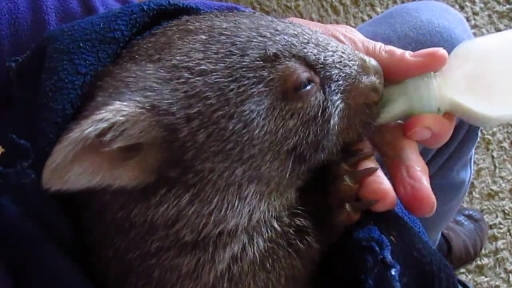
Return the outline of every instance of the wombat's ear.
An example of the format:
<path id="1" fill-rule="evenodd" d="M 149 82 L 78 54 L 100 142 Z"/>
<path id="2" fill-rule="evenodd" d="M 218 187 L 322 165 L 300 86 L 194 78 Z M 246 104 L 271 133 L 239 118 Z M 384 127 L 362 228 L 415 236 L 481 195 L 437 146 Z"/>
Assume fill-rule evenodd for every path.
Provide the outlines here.
<path id="1" fill-rule="evenodd" d="M 160 132 L 149 114 L 134 104 L 117 102 L 86 117 L 77 121 L 59 141 L 46 163 L 43 171 L 42 180 L 43 187 L 52 192 L 71 192 L 91 188 L 111 188 L 120 187 L 129 188 L 144 185 L 154 180 L 159 158 L 159 141 Z"/>

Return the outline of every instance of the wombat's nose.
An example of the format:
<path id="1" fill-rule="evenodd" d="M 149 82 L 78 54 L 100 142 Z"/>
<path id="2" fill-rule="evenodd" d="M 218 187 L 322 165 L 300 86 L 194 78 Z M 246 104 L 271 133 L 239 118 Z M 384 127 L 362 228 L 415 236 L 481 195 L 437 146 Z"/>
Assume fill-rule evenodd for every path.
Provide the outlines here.
<path id="1" fill-rule="evenodd" d="M 359 60 L 360 64 L 360 79 L 357 96 L 355 95 L 353 96 L 360 99 L 353 99 L 354 102 L 362 103 L 375 104 L 379 101 L 382 95 L 383 90 L 384 86 L 384 82 L 383 73 L 381 67 L 376 60 L 367 56 L 360 54 Z"/>

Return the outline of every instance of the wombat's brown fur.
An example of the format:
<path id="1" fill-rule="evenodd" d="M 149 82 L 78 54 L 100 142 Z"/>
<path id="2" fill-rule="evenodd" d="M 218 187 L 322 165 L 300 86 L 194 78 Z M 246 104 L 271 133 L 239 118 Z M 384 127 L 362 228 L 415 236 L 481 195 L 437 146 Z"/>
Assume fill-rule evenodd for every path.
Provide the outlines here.
<path id="1" fill-rule="evenodd" d="M 312 207 L 329 215 L 323 223 L 313 222 L 308 212 L 312 203 L 300 200 L 334 196 L 301 189 L 312 170 L 333 160 L 343 159 L 342 149 L 361 139 L 373 123 L 382 87 L 382 75 L 378 64 L 332 39 L 298 25 L 259 14 L 239 12 L 186 17 L 164 26 L 131 44 L 116 62 L 105 70 L 89 90 L 93 98 L 59 142 L 45 167 L 42 184 L 50 191 L 83 191 L 74 195 L 80 204 L 77 208 L 84 222 L 88 251 L 95 274 L 106 287 L 169 288 L 306 287 L 326 239 L 337 236 L 344 223 L 335 220 L 343 203 L 320 201 L 324 207 Z M 352 161 L 343 173 L 348 173 L 358 161 Z M 355 201 L 354 189 L 349 191 Z"/>

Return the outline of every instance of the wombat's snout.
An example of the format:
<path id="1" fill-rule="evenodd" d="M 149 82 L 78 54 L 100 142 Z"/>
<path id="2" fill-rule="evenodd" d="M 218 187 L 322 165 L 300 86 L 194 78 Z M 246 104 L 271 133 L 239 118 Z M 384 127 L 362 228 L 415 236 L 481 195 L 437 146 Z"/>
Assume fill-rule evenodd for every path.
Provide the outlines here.
<path id="1" fill-rule="evenodd" d="M 360 69 L 360 74 L 356 76 L 360 79 L 360 80 L 355 88 L 355 93 L 351 93 L 349 101 L 354 104 L 366 104 L 370 105 L 377 104 L 381 98 L 383 91 L 384 86 L 384 82 L 383 73 L 381 67 L 376 60 L 360 53 L 359 57 Z"/>

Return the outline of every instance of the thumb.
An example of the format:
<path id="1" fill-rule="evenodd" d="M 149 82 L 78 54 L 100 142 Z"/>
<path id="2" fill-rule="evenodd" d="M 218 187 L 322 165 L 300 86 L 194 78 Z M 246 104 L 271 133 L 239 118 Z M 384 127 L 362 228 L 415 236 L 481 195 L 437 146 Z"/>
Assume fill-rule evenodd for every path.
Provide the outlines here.
<path id="1" fill-rule="evenodd" d="M 368 39 L 361 35 L 359 44 L 356 50 L 368 56 L 373 58 L 380 64 L 384 74 L 386 82 L 395 83 L 400 82 L 425 73 L 437 71 L 444 66 L 448 58 L 448 54 L 443 48 L 430 48 L 413 52 L 408 51 Z"/>
<path id="2" fill-rule="evenodd" d="M 380 65 L 383 71 L 385 81 L 389 83 L 398 83 L 425 73 L 438 71 L 445 65 L 448 59 L 448 54 L 443 48 L 432 48 L 421 50 L 414 52 L 408 51 L 368 39 L 353 27 L 333 24 L 327 25 L 298 18 L 287 18 L 292 22 L 303 25 L 311 29 L 316 30 L 328 36 L 333 38 L 339 42 L 350 46 L 355 50 L 370 57 L 375 59 Z"/>

